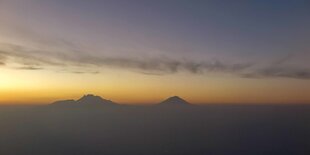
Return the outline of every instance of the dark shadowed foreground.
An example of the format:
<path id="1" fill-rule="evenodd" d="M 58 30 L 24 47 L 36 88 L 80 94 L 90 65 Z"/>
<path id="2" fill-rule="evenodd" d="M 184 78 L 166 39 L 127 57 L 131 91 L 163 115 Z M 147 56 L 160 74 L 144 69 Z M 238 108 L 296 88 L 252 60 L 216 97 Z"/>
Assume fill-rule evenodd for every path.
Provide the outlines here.
<path id="1" fill-rule="evenodd" d="M 251 155 L 261 155 L 310 154 L 310 106 L 301 105 L 295 106 L 282 105 L 278 106 L 218 106 L 214 105 L 202 106 L 172 105 L 158 106 L 138 106 L 66 107 L 43 106 L 33 107 L 19 107 L 7 106 L 0 107 L 0 155 L 7 155 L 124 155 L 197 155 L 204 155 L 208 154 L 215 155 L 238 155 L 242 154 Z"/>

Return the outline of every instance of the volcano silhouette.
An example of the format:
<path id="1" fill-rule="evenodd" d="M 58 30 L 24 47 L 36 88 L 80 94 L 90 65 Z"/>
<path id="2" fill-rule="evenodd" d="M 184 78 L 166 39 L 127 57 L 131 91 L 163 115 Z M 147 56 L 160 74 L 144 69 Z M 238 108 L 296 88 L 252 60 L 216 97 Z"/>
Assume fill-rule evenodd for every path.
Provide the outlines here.
<path id="1" fill-rule="evenodd" d="M 86 95 L 85 95 L 79 99 L 75 101 L 76 100 L 65 100 L 57 101 L 53 103 L 52 104 L 52 105 L 67 106 L 75 105 L 82 106 L 86 106 L 103 105 L 116 105 L 118 104 L 110 100 L 104 99 L 102 97 L 93 95 L 92 94 L 88 94 Z"/>
<path id="2" fill-rule="evenodd" d="M 160 105 L 191 105 L 190 103 L 181 98 L 177 96 L 172 96 L 174 97 L 171 97 L 161 102 Z"/>

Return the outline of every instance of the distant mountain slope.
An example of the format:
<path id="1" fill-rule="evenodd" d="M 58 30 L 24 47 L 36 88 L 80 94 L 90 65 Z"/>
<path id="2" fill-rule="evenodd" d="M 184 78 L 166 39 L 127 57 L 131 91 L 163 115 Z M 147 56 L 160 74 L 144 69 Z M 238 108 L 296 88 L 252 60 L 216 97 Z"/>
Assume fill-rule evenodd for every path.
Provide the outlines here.
<path id="1" fill-rule="evenodd" d="M 61 106 L 71 105 L 75 104 L 75 101 L 73 100 L 59 100 L 61 101 L 56 101 L 51 104 L 52 105 L 63 105 Z"/>
<path id="2" fill-rule="evenodd" d="M 86 106 L 103 105 L 118 105 L 118 104 L 112 101 L 101 98 L 103 97 L 93 95 L 91 94 L 87 94 L 89 95 L 85 95 L 79 99 L 75 101 L 76 100 L 63 100 L 57 101 L 51 104 L 51 105 L 66 106 Z"/>
<path id="3" fill-rule="evenodd" d="M 161 105 L 191 105 L 190 103 L 181 98 L 177 96 L 172 96 L 174 97 L 171 97 L 165 100 L 158 104 Z"/>

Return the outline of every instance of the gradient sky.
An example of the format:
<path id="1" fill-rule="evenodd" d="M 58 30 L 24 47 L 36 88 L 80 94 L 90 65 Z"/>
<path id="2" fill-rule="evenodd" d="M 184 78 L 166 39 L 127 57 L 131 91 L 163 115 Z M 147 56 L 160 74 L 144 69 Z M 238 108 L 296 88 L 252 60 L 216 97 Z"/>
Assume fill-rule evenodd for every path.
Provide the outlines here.
<path id="1" fill-rule="evenodd" d="M 156 103 L 170 96 L 178 95 L 193 103 L 246 103 L 250 104 L 259 103 L 310 103 L 310 2 L 298 0 L 253 0 L 243 1 L 165 0 L 43 0 L 0 0 L 0 104 L 26 104 L 32 103 L 45 104 L 60 99 L 76 99 L 83 94 L 92 93 L 120 103 Z"/>

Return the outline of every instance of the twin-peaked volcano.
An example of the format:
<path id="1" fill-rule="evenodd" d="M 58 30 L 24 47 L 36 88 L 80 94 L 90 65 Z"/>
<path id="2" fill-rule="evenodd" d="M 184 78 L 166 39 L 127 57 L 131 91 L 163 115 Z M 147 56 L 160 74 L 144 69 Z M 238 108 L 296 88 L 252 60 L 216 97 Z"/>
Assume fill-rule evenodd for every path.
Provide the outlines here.
<path id="1" fill-rule="evenodd" d="M 89 95 L 84 95 L 84 96 L 77 100 L 63 100 L 52 103 L 52 105 L 67 106 L 77 105 L 80 106 L 92 106 L 97 105 L 101 106 L 111 105 L 109 106 L 116 105 L 120 105 L 110 100 L 105 99 L 99 96 L 91 95 L 93 94 L 87 94 Z M 158 104 L 159 105 L 192 105 L 183 99 L 177 96 L 173 96 L 165 100 Z"/>
<path id="2" fill-rule="evenodd" d="M 109 100 L 103 99 L 102 97 L 93 95 L 91 94 L 87 94 L 89 95 L 85 95 L 79 99 L 75 101 L 76 100 L 67 100 L 57 101 L 51 104 L 54 105 L 58 105 L 67 106 L 74 105 L 85 106 L 102 105 L 116 105 L 118 104 L 114 102 Z"/>

